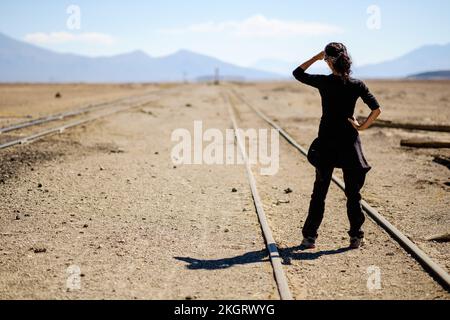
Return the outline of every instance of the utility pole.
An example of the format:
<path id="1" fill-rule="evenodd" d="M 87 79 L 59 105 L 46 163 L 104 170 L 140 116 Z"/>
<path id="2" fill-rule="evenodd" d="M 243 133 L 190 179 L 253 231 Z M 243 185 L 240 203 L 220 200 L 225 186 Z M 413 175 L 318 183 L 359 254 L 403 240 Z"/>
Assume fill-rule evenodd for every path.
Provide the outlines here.
<path id="1" fill-rule="evenodd" d="M 215 72 L 214 85 L 219 85 L 220 83 L 220 72 L 219 68 L 215 68 Z"/>

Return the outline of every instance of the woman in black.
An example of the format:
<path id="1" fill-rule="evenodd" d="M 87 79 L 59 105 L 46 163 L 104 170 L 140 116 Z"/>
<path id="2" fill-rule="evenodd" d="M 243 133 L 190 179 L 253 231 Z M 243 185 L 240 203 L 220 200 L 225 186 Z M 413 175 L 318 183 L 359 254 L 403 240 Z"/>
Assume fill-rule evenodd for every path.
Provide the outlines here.
<path id="1" fill-rule="evenodd" d="M 311 147 L 316 153 L 316 161 L 312 162 L 316 168 L 316 176 L 307 219 L 302 230 L 304 239 L 301 245 L 306 249 L 315 248 L 315 243 L 318 236 L 318 230 L 323 219 L 326 197 L 330 184 L 334 168 L 342 168 L 345 182 L 345 192 L 347 199 L 347 212 L 350 223 L 350 248 L 358 248 L 363 244 L 364 234 L 362 229 L 365 219 L 361 206 L 361 198 L 360 191 L 364 185 L 366 174 L 371 168 L 364 156 L 358 131 L 366 130 L 377 119 L 381 112 L 378 102 L 363 82 L 350 77 L 352 63 L 345 46 L 340 43 L 331 43 L 326 46 L 325 50 L 304 63 L 293 72 L 294 77 L 299 81 L 318 89 L 322 99 L 322 114 L 318 137 Z M 355 104 L 360 97 L 372 111 L 368 118 L 363 124 L 359 124 L 354 116 Z M 312 64 L 320 60 L 325 60 L 332 71 L 331 75 L 313 75 L 305 72 Z"/>

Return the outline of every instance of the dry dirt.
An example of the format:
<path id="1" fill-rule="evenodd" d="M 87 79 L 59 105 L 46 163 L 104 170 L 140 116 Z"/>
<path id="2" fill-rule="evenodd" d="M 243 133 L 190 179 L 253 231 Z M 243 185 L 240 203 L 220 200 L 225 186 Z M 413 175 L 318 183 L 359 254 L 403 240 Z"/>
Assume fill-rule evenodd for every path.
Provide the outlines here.
<path id="1" fill-rule="evenodd" d="M 230 127 L 227 104 L 220 95 L 232 86 L 198 85 L 125 85 L 121 86 L 55 85 L 0 85 L 0 114 L 3 125 L 75 108 L 88 104 L 141 94 L 157 89 L 168 89 L 144 107 L 129 110 L 33 143 L 0 151 L 0 299 L 279 299 L 278 293 L 251 196 L 244 167 L 240 165 L 173 165 L 171 158 L 171 134 L 175 129 L 185 128 L 192 132 L 194 120 L 202 120 L 204 128 L 216 128 L 222 131 Z M 327 200 L 326 216 L 316 251 L 299 251 L 300 228 L 306 214 L 315 172 L 301 155 L 280 138 L 280 170 L 276 176 L 256 176 L 268 219 L 280 248 L 291 289 L 296 299 L 449 299 L 449 295 L 408 255 L 377 226 L 369 220 L 366 225 L 368 244 L 360 250 L 347 251 L 346 225 L 344 193 L 333 185 Z M 430 235 L 448 233 L 450 229 L 449 173 L 447 168 L 432 161 L 435 154 L 450 156 L 449 150 L 416 150 L 401 148 L 399 142 L 402 137 L 431 135 L 425 132 L 374 128 L 362 133 L 363 147 L 372 169 L 363 192 L 364 198 L 403 231 L 446 270 L 450 270 L 450 244 L 426 241 Z M 317 93 L 296 83 L 232 84 L 239 92 L 286 128 L 305 148 L 315 138 L 320 115 L 320 101 Z M 450 122 L 450 82 L 370 82 L 369 86 L 383 105 L 382 119 L 446 124 Z M 243 128 L 269 128 L 244 105 L 237 104 L 239 123 Z M 381 275 L 381 290 L 367 289 L 368 268 L 379 268 Z M 80 288 L 71 287 L 74 271 L 79 272 Z M 449 135 L 433 133 L 440 138 L 450 140 Z M 61 92 L 62 99 L 54 99 L 55 92 Z M 360 104 L 358 112 L 369 114 Z M 290 195 L 283 191 L 292 188 Z"/>

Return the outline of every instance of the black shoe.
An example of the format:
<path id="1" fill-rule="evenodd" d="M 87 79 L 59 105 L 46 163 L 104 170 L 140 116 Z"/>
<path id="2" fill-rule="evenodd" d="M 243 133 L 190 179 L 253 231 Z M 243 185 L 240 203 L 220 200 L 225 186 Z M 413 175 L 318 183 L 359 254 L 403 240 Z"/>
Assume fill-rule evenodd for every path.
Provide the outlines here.
<path id="1" fill-rule="evenodd" d="M 315 249 L 316 247 L 315 243 L 317 239 L 318 238 L 310 237 L 305 237 L 302 242 L 301 245 L 302 249 Z"/>
<path id="2" fill-rule="evenodd" d="M 364 245 L 365 243 L 364 237 L 351 237 L 350 239 L 350 243 L 349 248 L 352 249 L 357 249 Z"/>

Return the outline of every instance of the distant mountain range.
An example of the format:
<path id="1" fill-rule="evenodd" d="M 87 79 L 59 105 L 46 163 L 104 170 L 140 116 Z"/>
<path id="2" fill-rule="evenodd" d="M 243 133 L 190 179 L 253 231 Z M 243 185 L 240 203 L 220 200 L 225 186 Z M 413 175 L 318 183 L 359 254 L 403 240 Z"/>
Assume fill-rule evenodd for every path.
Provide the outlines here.
<path id="1" fill-rule="evenodd" d="M 443 70 L 445 71 L 441 71 L 429 72 L 421 73 L 409 76 L 408 78 L 414 79 L 431 80 L 435 80 L 450 79 L 450 70 Z"/>
<path id="2" fill-rule="evenodd" d="M 209 81 L 215 77 L 215 69 L 219 69 L 220 79 L 246 81 L 279 80 L 292 79 L 291 73 L 299 62 L 292 63 L 271 59 L 262 60 L 251 67 L 243 67 L 224 62 L 218 59 L 186 50 L 181 50 L 173 54 L 162 57 L 152 57 L 142 51 L 138 51 L 107 57 L 89 57 L 73 54 L 59 53 L 13 39 L 0 33 L 0 82 L 147 82 Z M 381 63 L 363 66 L 355 68 L 353 75 L 360 78 L 404 78 L 413 75 L 425 79 L 423 73 L 436 72 L 444 72 L 441 70 L 450 70 L 450 44 L 445 45 L 431 45 L 422 47 L 395 59 Z M 313 67 L 310 72 L 319 73 L 330 73 L 324 63 Z"/>
<path id="3" fill-rule="evenodd" d="M 381 63 L 363 66 L 355 69 L 354 74 L 359 77 L 366 78 L 403 78 L 415 74 L 445 70 L 450 70 L 450 43 L 445 45 L 430 45 L 421 47 L 395 59 Z"/>
<path id="4" fill-rule="evenodd" d="M 220 77 L 227 79 L 249 80 L 256 81 L 282 78 L 275 73 L 237 66 L 214 58 L 185 50 L 181 50 L 173 54 L 162 57 L 151 57 L 141 50 L 109 57 L 87 57 L 79 55 L 58 53 L 23 42 L 15 40 L 0 33 L 0 82 L 134 82 L 174 82 L 188 80 L 193 81 L 214 78 L 216 67 L 219 71 Z"/>
<path id="5" fill-rule="evenodd" d="M 353 76 L 361 78 L 403 78 L 411 75 L 446 70 L 450 70 L 450 43 L 445 45 L 430 45 L 421 47 L 393 60 L 375 64 L 360 66 L 354 68 Z M 284 74 L 290 74 L 292 71 L 301 61 L 293 63 L 274 59 L 263 59 L 251 66 L 263 70 Z M 315 70 L 313 65 L 311 72 L 318 73 L 329 73 L 329 69 L 321 66 L 315 68 Z"/>

